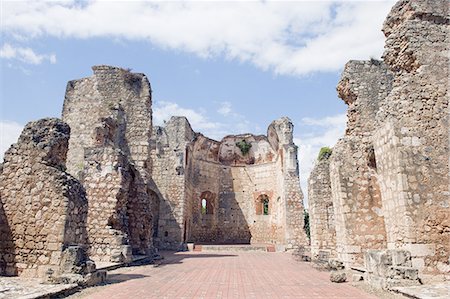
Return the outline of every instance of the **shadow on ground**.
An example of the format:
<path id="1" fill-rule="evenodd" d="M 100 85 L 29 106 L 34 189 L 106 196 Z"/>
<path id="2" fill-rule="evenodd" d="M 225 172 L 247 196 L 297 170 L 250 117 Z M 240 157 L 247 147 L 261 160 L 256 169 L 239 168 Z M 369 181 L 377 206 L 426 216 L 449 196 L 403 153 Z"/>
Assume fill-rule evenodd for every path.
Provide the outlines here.
<path id="1" fill-rule="evenodd" d="M 214 254 L 196 253 L 192 253 L 174 252 L 164 251 L 166 252 L 161 252 L 162 260 L 158 260 L 153 263 L 154 268 L 155 267 L 162 267 L 164 266 L 183 263 L 184 258 L 185 259 L 198 258 L 228 258 L 237 257 L 237 255 L 231 254 Z"/>
<path id="2" fill-rule="evenodd" d="M 137 279 L 141 279 L 150 276 L 139 274 L 108 274 L 106 283 L 104 284 L 106 285 L 119 283 L 130 280 Z"/>

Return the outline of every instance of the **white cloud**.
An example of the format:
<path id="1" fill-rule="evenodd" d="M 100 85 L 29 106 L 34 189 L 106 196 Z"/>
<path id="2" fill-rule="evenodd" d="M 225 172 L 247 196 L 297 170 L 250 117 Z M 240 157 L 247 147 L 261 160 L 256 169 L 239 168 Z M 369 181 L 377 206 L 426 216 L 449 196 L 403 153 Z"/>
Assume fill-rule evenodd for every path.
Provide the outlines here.
<path id="1" fill-rule="evenodd" d="M 16 59 L 25 63 L 37 65 L 41 63 L 46 60 L 52 64 L 56 64 L 56 54 L 38 54 L 33 51 L 33 49 L 26 47 L 21 47 L 13 46 L 9 43 L 5 43 L 0 50 L 0 58 L 7 59 Z"/>
<path id="2" fill-rule="evenodd" d="M 226 101 L 225 102 L 221 102 L 220 105 L 219 110 L 218 108 L 217 112 L 224 116 L 226 116 L 230 114 L 232 110 L 231 107 L 231 103 Z"/>
<path id="3" fill-rule="evenodd" d="M 185 116 L 192 126 L 193 130 L 201 133 L 208 137 L 216 140 L 220 140 L 225 136 L 231 134 L 237 134 L 250 133 L 259 134 L 261 130 L 260 127 L 245 119 L 245 117 L 233 111 L 231 104 L 226 106 L 229 110 L 225 118 L 211 120 L 210 115 L 205 109 L 201 108 L 194 109 L 190 108 L 182 107 L 176 103 L 165 101 L 155 101 L 153 111 L 153 121 L 154 125 L 164 126 L 164 122 L 169 120 L 173 116 Z M 223 102 L 219 104 L 222 105 Z"/>
<path id="4" fill-rule="evenodd" d="M 24 126 L 20 124 L 15 122 L 5 121 L 0 121 L 0 161 L 4 160 L 3 159 L 4 154 L 9 148 L 12 144 L 17 142 L 19 136 Z"/>
<path id="5" fill-rule="evenodd" d="M 306 118 L 302 119 L 302 125 L 312 127 L 314 128 L 309 132 L 315 132 L 304 135 L 297 135 L 294 139 L 294 143 L 299 146 L 299 161 L 301 181 L 301 186 L 305 196 L 305 201 L 307 205 L 307 194 L 308 188 L 307 181 L 317 159 L 320 148 L 325 146 L 332 147 L 335 145 L 339 138 L 343 137 L 346 125 L 346 114 L 340 114 L 317 119 L 311 118 Z"/>
<path id="6" fill-rule="evenodd" d="M 219 130 L 222 126 L 222 124 L 210 120 L 206 115 L 205 111 L 201 109 L 196 110 L 188 108 L 184 108 L 180 106 L 176 103 L 164 101 L 154 102 L 153 115 L 153 121 L 155 125 L 163 126 L 165 121 L 167 121 L 173 116 L 185 116 L 189 121 L 194 130 L 203 132 L 215 132 Z"/>
<path id="7" fill-rule="evenodd" d="M 222 55 L 230 59 L 250 62 L 260 68 L 282 74 L 302 75 L 317 71 L 337 71 L 350 59 L 366 59 L 380 56 L 383 50 L 384 38 L 380 28 L 394 0 L 387 1 L 318 1 L 272 2 L 265 1 L 251 2 L 199 2 L 99 1 L 81 2 L 77 1 L 53 2 L 40 1 L 20 2 L 4 2 L 2 31 L 12 38 L 16 36 L 31 38 L 50 36 L 62 38 L 83 38 L 108 37 L 129 40 L 146 40 L 163 48 L 181 50 L 203 57 L 209 57 Z"/>

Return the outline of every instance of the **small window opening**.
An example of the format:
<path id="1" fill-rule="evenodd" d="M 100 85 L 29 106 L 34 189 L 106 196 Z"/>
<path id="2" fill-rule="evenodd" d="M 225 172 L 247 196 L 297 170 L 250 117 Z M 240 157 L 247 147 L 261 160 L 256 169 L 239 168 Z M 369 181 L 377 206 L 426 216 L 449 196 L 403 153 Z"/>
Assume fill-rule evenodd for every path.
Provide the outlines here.
<path id="1" fill-rule="evenodd" d="M 206 199 L 202 199 L 201 202 L 201 212 L 203 215 L 207 214 L 207 201 Z"/>
<path id="2" fill-rule="evenodd" d="M 269 199 L 267 198 L 266 197 L 263 201 L 263 213 L 264 215 L 268 215 L 269 213 Z"/>
<path id="3" fill-rule="evenodd" d="M 268 196 L 263 194 L 259 196 L 256 202 L 256 215 L 269 215 L 269 198 Z"/>
<path id="4" fill-rule="evenodd" d="M 201 214 L 203 215 L 210 214 L 214 214 L 214 194 L 208 191 L 206 191 L 202 193 L 200 197 L 201 210 Z"/>

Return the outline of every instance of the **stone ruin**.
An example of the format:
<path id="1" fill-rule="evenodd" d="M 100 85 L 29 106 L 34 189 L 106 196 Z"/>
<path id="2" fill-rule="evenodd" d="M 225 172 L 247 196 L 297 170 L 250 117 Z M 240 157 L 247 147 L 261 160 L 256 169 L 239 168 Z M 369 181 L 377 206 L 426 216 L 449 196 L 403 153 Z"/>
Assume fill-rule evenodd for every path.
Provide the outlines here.
<path id="1" fill-rule="evenodd" d="M 152 175 L 155 191 L 159 196 L 159 210 L 153 215 L 158 215 L 159 221 L 154 231 L 155 241 L 159 248 L 174 248 L 185 242 L 225 244 L 242 243 L 264 243 L 277 244 L 279 248 L 294 249 L 307 242 L 303 227 L 303 215 L 302 194 L 300 188 L 297 149 L 293 142 L 293 125 L 287 117 L 275 121 L 269 126 L 267 136 L 255 136 L 250 134 L 226 136 L 219 142 L 194 132 L 185 117 L 172 117 L 164 127 L 155 127 L 152 139 Z M 237 145 L 241 142 L 250 146 L 247 154 Z"/>
<path id="2" fill-rule="evenodd" d="M 61 119 L 45 119 L 29 123 L 25 128 L 18 142 L 9 149 L 1 166 L 0 204 L 0 274 L 45 278 L 47 282 L 96 281 L 104 279 L 104 273 L 95 271 L 95 263 L 129 263 L 137 256 L 153 256 L 158 249 L 180 250 L 186 248 L 188 242 L 215 244 L 244 244 L 264 243 L 283 251 L 303 247 L 307 242 L 303 227 L 303 196 L 300 188 L 297 149 L 293 142 L 293 123 L 287 118 L 280 118 L 269 126 L 267 136 L 244 135 L 226 136 L 220 143 L 193 131 L 187 119 L 183 117 L 173 117 L 162 127 L 152 127 L 151 88 L 146 76 L 113 66 L 93 66 L 94 76 L 68 82 Z"/>
<path id="3" fill-rule="evenodd" d="M 67 157 L 67 171 L 80 180 L 86 191 L 88 202 L 87 228 L 90 246 L 89 255 L 96 260 L 117 262 L 130 261 L 133 255 L 148 255 L 153 251 L 152 230 L 152 205 L 155 198 L 149 187 L 151 164 L 149 143 L 152 129 L 151 116 L 151 89 L 147 77 L 142 74 L 135 74 L 120 68 L 105 66 L 93 66 L 94 76 L 68 82 L 62 115 L 62 119 L 71 127 L 71 135 Z"/>
<path id="4" fill-rule="evenodd" d="M 112 66 L 93 66 L 94 76 L 68 82 L 61 120 L 45 119 L 27 124 L 18 142 L 8 150 L 0 167 L 0 274 L 27 277 L 45 277 L 47 281 L 88 280 L 94 276 L 104 280 L 104 274 L 96 272 L 94 261 L 128 263 L 137 255 L 151 256 L 159 249 L 184 249 L 187 243 L 271 243 L 279 250 L 292 249 L 305 250 L 307 241 L 303 228 L 303 208 L 296 147 L 293 142 L 293 124 L 288 118 L 281 118 L 271 123 L 265 136 L 247 134 L 226 136 L 219 142 L 194 131 L 185 117 L 173 117 L 162 127 L 152 126 L 151 89 L 147 76 Z M 384 23 L 383 31 L 387 38 L 383 60 L 351 61 L 346 65 L 337 89 L 339 95 L 348 106 L 347 134 L 333 147 L 333 154 L 317 163 L 309 179 L 309 191 L 311 222 L 311 248 L 313 261 L 331 261 L 332 269 L 351 268 L 364 272 L 364 279 L 374 285 L 384 288 L 450 278 L 450 246 L 448 80 L 450 20 L 447 1 L 401 0 L 395 5 Z M 335 274 L 336 279 L 341 281 L 344 276 Z"/>
<path id="5" fill-rule="evenodd" d="M 19 275 L 25 277 L 39 277 L 50 276 L 61 277 L 67 274 L 89 275 L 95 271 L 95 264 L 87 258 L 88 236 L 86 228 L 88 209 L 86 193 L 82 185 L 73 177 L 65 171 L 65 165 L 70 129 L 67 124 L 57 119 L 44 119 L 29 123 L 24 129 L 17 143 L 12 146 L 5 154 L 4 161 L 0 170 L 0 232 L 1 236 L 0 249 L 0 274 L 9 275 Z"/>
<path id="6" fill-rule="evenodd" d="M 401 0 L 393 7 L 384 24 L 383 31 L 387 39 L 382 61 L 350 61 L 346 65 L 337 89 L 339 95 L 348 106 L 348 118 L 346 134 L 334 147 L 331 157 L 317 163 L 309 180 L 309 193 L 311 221 L 311 238 L 313 257 L 318 260 L 320 251 L 336 253 L 336 257 L 348 268 L 353 267 L 365 272 L 365 279 L 375 286 L 386 288 L 417 283 L 419 279 L 423 281 L 449 279 L 450 273 L 449 128 L 448 92 L 450 33 L 449 5 L 447 0 L 425 1 Z M 335 245 L 329 240 L 334 226 L 336 237 Z M 334 211 L 334 217 L 326 217 L 331 206 Z"/>

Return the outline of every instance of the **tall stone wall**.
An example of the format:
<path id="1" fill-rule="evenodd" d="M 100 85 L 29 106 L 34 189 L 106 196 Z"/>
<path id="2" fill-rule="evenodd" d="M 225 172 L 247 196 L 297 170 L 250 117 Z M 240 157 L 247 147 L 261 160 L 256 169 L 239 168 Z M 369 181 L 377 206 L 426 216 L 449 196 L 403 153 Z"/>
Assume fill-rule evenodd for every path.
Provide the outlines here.
<path id="1" fill-rule="evenodd" d="M 450 271 L 449 253 L 450 249 L 449 158 L 449 99 L 448 82 L 449 74 L 450 22 L 448 1 L 401 0 L 393 7 L 382 28 L 387 38 L 382 62 L 374 60 L 363 62 L 350 61 L 346 66 L 337 88 L 340 97 L 349 105 L 346 135 L 335 145 L 330 165 L 330 175 L 336 221 L 336 235 L 338 256 L 348 265 L 361 264 L 361 252 L 366 252 L 366 264 L 370 277 L 378 281 L 390 280 L 390 276 L 379 277 L 378 269 L 394 271 L 398 265 L 412 273 L 418 269 L 421 281 L 426 281 L 430 276 L 448 278 Z M 381 257 L 386 255 L 407 256 L 407 265 L 393 264 Z M 377 260 L 382 264 L 374 266 Z"/>
<path id="2" fill-rule="evenodd" d="M 226 136 L 220 143 L 193 132 L 185 118 L 173 117 L 164 128 L 156 128 L 152 151 L 154 188 L 161 196 L 159 216 L 158 240 L 163 248 L 178 246 L 180 242 L 190 241 L 208 243 L 274 243 L 293 248 L 305 243 L 306 238 L 303 229 L 303 213 L 302 196 L 299 184 L 296 148 L 292 141 L 292 125 L 288 119 L 282 119 L 273 123 L 269 130 L 272 140 L 265 136 L 255 136 L 250 134 Z M 247 154 L 243 154 L 236 144 L 244 140 L 252 146 Z M 268 212 L 265 216 L 261 209 L 261 201 L 267 197 L 268 201 Z M 208 212 L 202 211 L 202 199 L 208 202 Z M 174 234 L 177 238 L 169 237 Z"/>
<path id="3" fill-rule="evenodd" d="M 383 59 L 394 74 L 393 89 L 382 103 L 377 114 L 377 124 L 379 128 L 374 137 L 376 158 L 383 202 L 387 236 L 387 248 L 392 249 L 404 249 L 411 252 L 413 266 L 417 267 L 422 273 L 436 274 L 441 273 L 450 274 L 450 222 L 449 179 L 449 93 L 448 89 L 449 67 L 450 29 L 449 2 L 444 0 L 430 1 L 400 1 L 393 7 L 384 24 L 383 29 L 387 39 Z"/>
<path id="4" fill-rule="evenodd" d="M 372 137 L 375 126 L 375 116 L 381 102 L 388 94 L 391 89 L 392 76 L 388 69 L 381 61 L 372 60 L 370 61 L 351 61 L 347 63 L 337 88 L 339 95 L 348 106 L 347 118 L 348 117 L 346 135 L 338 141 L 333 150 L 330 163 L 330 177 L 332 189 L 332 195 L 336 218 L 336 242 L 338 255 L 345 265 L 357 264 L 362 265 L 364 260 L 363 252 L 368 249 L 384 248 L 386 244 L 386 236 L 379 183 L 376 173 L 376 165 Z"/>
<path id="5" fill-rule="evenodd" d="M 67 165 L 68 171 L 79 178 L 86 188 L 89 206 L 88 221 L 88 231 L 89 241 L 92 245 L 90 253 L 94 259 L 109 261 L 125 261 L 130 259 L 132 254 L 149 254 L 153 248 L 152 233 L 153 225 L 151 208 L 155 199 L 149 188 L 151 177 L 150 138 L 152 129 L 151 102 L 151 92 L 150 85 L 145 75 L 132 73 L 121 68 L 106 66 L 93 66 L 93 77 L 70 81 L 67 86 L 63 110 L 63 118 L 70 126 L 72 130 L 69 146 Z"/>
<path id="6" fill-rule="evenodd" d="M 18 275 L 26 277 L 42 277 L 50 267 L 56 274 L 65 270 L 62 261 L 64 252 L 70 246 L 80 246 L 85 250 L 88 245 L 86 228 L 87 208 L 86 194 L 82 185 L 73 177 L 65 171 L 65 163 L 70 129 L 68 125 L 57 119 L 43 119 L 38 121 L 27 123 L 17 143 L 13 145 L 5 154 L 0 174 L 0 275 Z"/>
<path id="7" fill-rule="evenodd" d="M 308 180 L 308 192 L 310 223 L 311 247 L 311 256 L 312 260 L 321 261 L 325 261 L 331 258 L 336 258 L 336 235 L 334 215 L 334 210 L 332 196 L 329 167 L 330 157 L 324 157 L 324 158 L 316 162 Z"/>
<path id="8" fill-rule="evenodd" d="M 155 127 L 153 133 L 151 155 L 153 165 L 152 174 L 153 181 L 152 190 L 158 195 L 159 201 L 159 210 L 158 231 L 156 236 L 156 243 L 159 248 L 178 249 L 186 239 L 187 229 L 185 232 L 186 204 L 186 176 L 188 172 L 186 169 L 187 164 L 185 159 L 189 159 L 187 152 L 187 144 L 194 140 L 195 134 L 192 130 L 189 123 L 185 117 L 172 117 L 167 123 L 165 127 Z"/>

